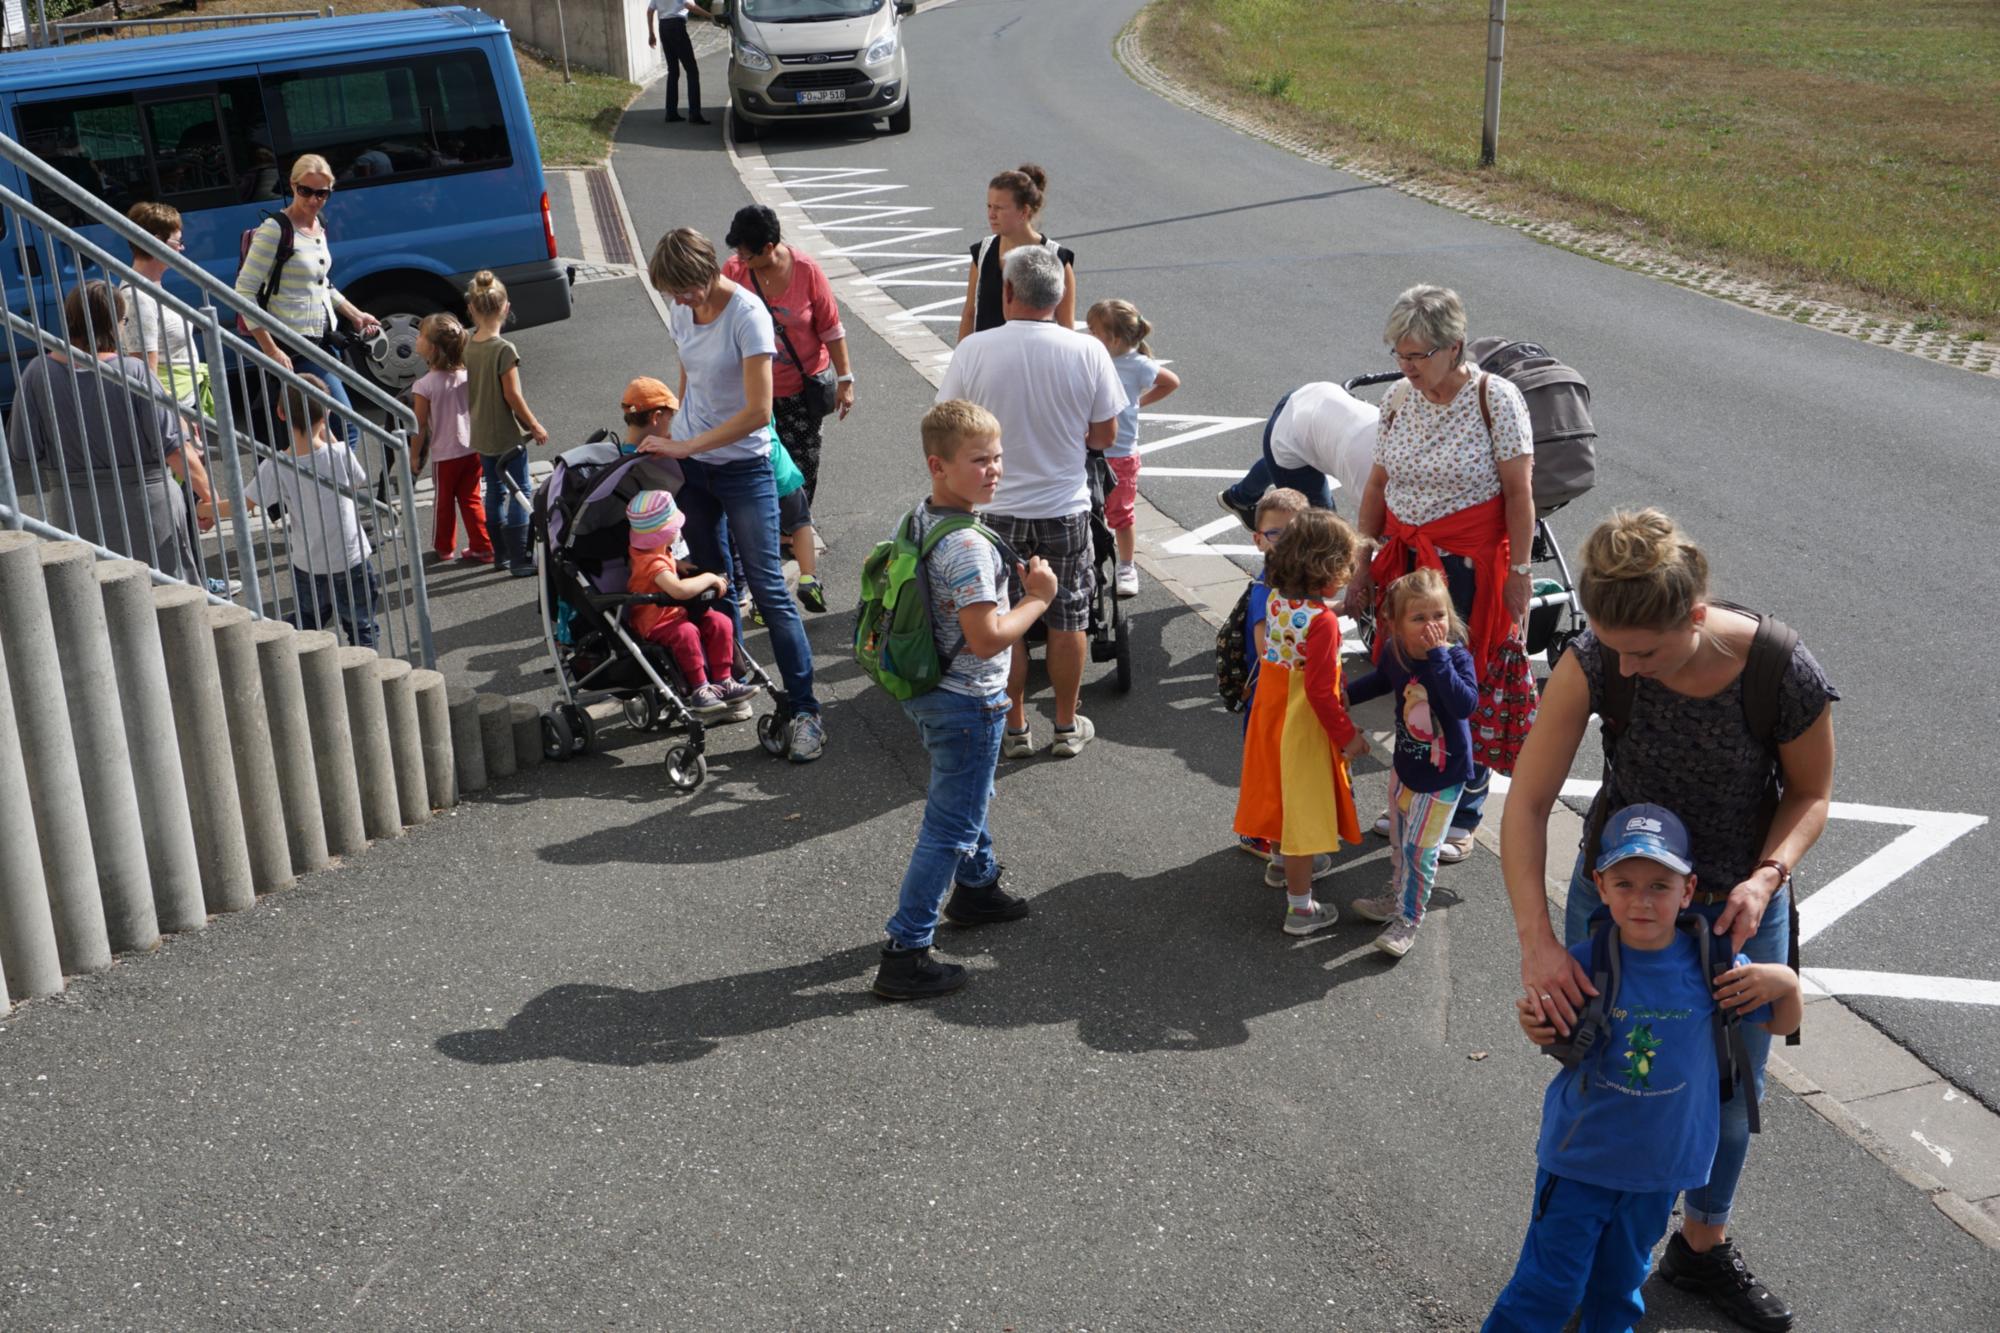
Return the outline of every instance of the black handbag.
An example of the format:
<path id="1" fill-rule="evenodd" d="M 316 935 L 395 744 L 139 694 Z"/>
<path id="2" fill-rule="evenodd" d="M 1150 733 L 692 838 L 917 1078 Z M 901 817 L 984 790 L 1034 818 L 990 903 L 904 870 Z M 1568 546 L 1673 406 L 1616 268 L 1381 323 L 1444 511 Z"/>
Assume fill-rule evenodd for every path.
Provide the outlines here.
<path id="1" fill-rule="evenodd" d="M 808 406 L 822 419 L 837 410 L 838 381 L 830 359 L 826 367 L 814 374 L 804 374 L 802 361 L 790 341 L 783 324 L 772 309 L 754 272 L 749 272 L 753 287 L 771 315 L 776 333 L 795 365 L 800 367 L 804 384 L 802 391 Z"/>

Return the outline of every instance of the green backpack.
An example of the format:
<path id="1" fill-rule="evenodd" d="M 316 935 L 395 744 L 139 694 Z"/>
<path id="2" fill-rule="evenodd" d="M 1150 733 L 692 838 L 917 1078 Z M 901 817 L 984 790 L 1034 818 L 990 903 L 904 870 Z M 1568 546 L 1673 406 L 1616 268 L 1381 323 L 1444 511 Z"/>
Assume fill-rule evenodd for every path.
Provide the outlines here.
<path id="1" fill-rule="evenodd" d="M 930 609 L 927 560 L 941 538 L 971 528 L 990 540 L 1005 553 L 1001 539 L 971 514 L 950 514 L 935 521 L 920 543 L 914 537 L 916 509 L 905 514 L 892 537 L 877 544 L 864 563 L 855 634 L 855 658 L 865 673 L 898 700 L 907 700 L 934 689 L 942 677 L 951 657 L 939 654 Z"/>

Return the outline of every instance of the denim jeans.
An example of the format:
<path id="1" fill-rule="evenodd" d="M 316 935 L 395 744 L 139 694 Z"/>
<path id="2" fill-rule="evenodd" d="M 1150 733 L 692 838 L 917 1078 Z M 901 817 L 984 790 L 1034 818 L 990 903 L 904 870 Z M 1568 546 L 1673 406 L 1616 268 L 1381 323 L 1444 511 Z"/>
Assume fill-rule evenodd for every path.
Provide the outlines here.
<path id="1" fill-rule="evenodd" d="M 785 585 L 775 480 L 768 457 L 714 463 L 691 459 L 681 462 L 686 482 L 678 498 L 688 518 L 685 531 L 692 557 L 704 570 L 729 571 L 733 554 L 739 552 L 752 594 L 769 630 L 772 648 L 792 710 L 798 713 L 817 713 L 820 706 L 813 692 L 813 658 L 799 609 Z M 742 633 L 739 601 L 732 595 L 726 602 L 741 643 Z"/>
<path id="2" fill-rule="evenodd" d="M 295 622 L 301 629 L 314 630 L 328 625 L 337 617 L 352 646 L 374 648 L 378 642 L 378 628 L 374 615 L 379 595 L 379 583 L 371 566 L 365 561 L 343 574 L 314 574 L 295 567 L 293 571 L 295 598 Z"/>
<path id="3" fill-rule="evenodd" d="M 484 493 L 484 506 L 490 530 L 504 530 L 527 525 L 530 520 L 530 511 L 516 499 L 513 491 L 503 483 L 502 476 L 511 477 L 524 493 L 532 494 L 526 448 L 520 448 L 503 457 L 480 456 Z"/>
<path id="4" fill-rule="evenodd" d="M 1314 506 L 1335 510 L 1332 485 L 1324 473 L 1309 467 L 1286 467 L 1278 464 L 1272 456 L 1271 441 L 1276 422 L 1289 399 L 1288 393 L 1272 411 L 1263 432 L 1261 457 L 1240 480 L 1229 487 L 1225 493 L 1231 502 L 1247 508 L 1254 506 L 1266 490 L 1274 486 L 1300 490 Z"/>
<path id="5" fill-rule="evenodd" d="M 1684 1209 L 1686 1218 L 1719 1226 L 1727 1223 L 1749 1147 L 1748 1103 L 1740 1089 L 1732 1099 L 1722 1105 L 1719 1142 L 1707 1185 L 1685 1192 Z M 1773 896 L 1756 931 L 1740 951 L 1755 963 L 1786 963 L 1789 953 L 1790 889 Z M 1585 872 L 1585 854 L 1580 851 L 1570 884 L 1565 917 L 1565 940 L 1569 947 L 1589 937 L 1592 915 L 1602 906 L 1594 883 Z M 1763 1100 L 1767 1060 L 1773 1036 L 1760 1026 L 1742 1025 L 1756 1101 Z M 1727 905 L 1695 905 L 1690 910 L 1714 922 Z"/>
<path id="6" fill-rule="evenodd" d="M 931 772 L 925 808 L 915 847 L 901 885 L 898 908 L 885 927 L 890 938 L 906 948 L 924 948 L 931 944 L 944 898 L 955 882 L 977 888 L 992 884 L 999 875 L 987 819 L 1009 700 L 1003 691 L 981 699 L 935 688 L 903 703 L 930 756 Z"/>

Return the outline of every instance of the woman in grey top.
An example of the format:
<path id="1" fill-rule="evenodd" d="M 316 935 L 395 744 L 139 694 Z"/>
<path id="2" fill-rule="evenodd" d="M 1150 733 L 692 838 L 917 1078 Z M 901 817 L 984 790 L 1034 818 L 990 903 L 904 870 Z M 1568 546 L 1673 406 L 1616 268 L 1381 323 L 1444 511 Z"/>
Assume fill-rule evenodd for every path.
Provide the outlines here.
<path id="1" fill-rule="evenodd" d="M 185 480 L 199 499 L 210 493 L 196 454 L 183 448 L 181 419 L 173 400 L 140 360 L 117 351 L 122 310 L 116 291 L 103 281 L 91 281 L 67 294 L 62 311 L 71 348 L 47 353 L 23 367 L 7 427 L 17 489 L 32 489 L 23 504 L 39 507 L 43 520 L 91 543 L 144 562 L 177 579 L 192 580 L 198 565 L 187 538 L 188 513 L 180 481 Z"/>

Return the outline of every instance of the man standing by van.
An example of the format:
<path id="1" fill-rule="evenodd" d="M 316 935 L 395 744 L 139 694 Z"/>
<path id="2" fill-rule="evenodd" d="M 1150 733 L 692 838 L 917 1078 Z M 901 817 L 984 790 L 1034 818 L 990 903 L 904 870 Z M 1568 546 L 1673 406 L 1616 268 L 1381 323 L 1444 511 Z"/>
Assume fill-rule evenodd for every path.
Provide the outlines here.
<path id="1" fill-rule="evenodd" d="M 687 15 L 692 12 L 705 20 L 712 20 L 712 13 L 692 0 L 649 0 L 647 5 L 649 46 L 661 46 L 667 65 L 667 84 L 664 119 L 670 123 L 684 119 L 676 110 L 681 72 L 685 69 L 688 82 L 688 120 L 697 124 L 710 123 L 702 113 L 699 72 L 688 29 Z M 657 40 L 653 30 L 657 23 Z"/>
<path id="2" fill-rule="evenodd" d="M 1048 669 L 1055 696 L 1054 756 L 1066 759 L 1078 755 L 1095 734 L 1090 721 L 1077 713 L 1095 571 L 1089 514 L 1088 453 L 1111 446 L 1127 397 L 1107 350 L 1096 338 L 1061 327 L 1052 317 L 1065 292 L 1065 268 L 1056 253 L 1038 246 L 1021 246 L 1008 255 L 1001 270 L 1004 325 L 971 335 L 956 346 L 937 400 L 966 399 L 984 407 L 1000 421 L 1006 456 L 1005 473 L 983 519 L 1023 559 L 1041 555 L 1057 573 L 1058 597 L 1045 614 Z M 1010 709 L 1001 755 L 1012 760 L 1033 755 L 1035 747 L 1024 706 L 1028 654 L 1014 653 L 1009 681 Z"/>

